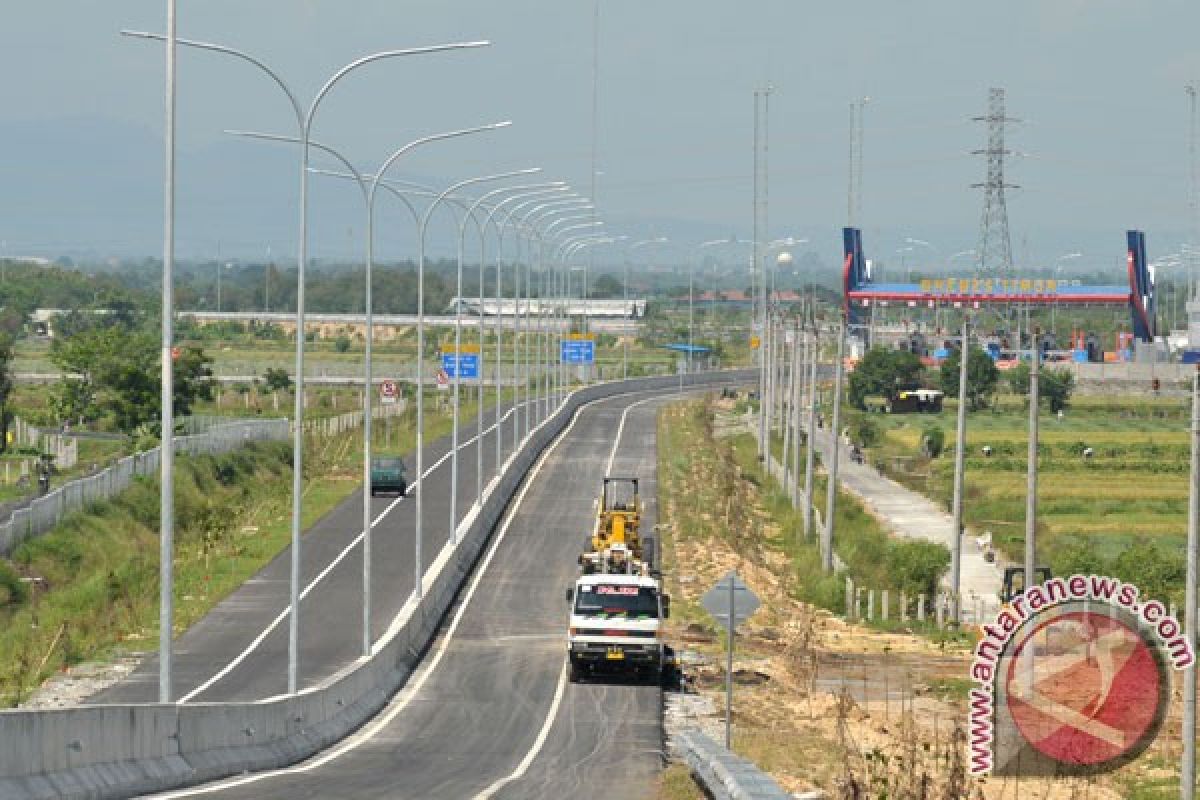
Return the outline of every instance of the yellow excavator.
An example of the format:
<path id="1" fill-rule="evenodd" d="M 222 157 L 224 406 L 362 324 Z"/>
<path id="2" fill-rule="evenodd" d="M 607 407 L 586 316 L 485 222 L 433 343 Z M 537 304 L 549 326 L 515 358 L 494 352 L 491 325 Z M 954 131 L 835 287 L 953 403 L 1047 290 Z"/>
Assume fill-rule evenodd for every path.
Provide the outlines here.
<path id="1" fill-rule="evenodd" d="M 598 520 L 590 542 L 590 551 L 581 555 L 579 560 L 586 573 L 602 572 L 609 573 L 641 573 L 647 570 L 640 530 L 641 505 L 639 495 L 639 483 L 637 478 L 617 477 L 604 477 L 602 493 L 599 499 Z"/>

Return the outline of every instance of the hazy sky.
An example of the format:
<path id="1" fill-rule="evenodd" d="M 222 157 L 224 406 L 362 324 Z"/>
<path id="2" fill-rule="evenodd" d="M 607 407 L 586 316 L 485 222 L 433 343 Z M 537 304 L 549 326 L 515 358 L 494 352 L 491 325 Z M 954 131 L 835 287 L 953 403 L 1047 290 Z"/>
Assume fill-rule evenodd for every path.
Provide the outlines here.
<path id="1" fill-rule="evenodd" d="M 863 220 L 868 254 L 891 260 L 907 235 L 934 244 L 907 257 L 937 258 L 976 245 L 982 198 L 969 184 L 983 180 L 984 126 L 969 119 L 984 112 L 990 85 L 1007 89 L 1009 114 L 1025 121 L 1010 132 L 1009 178 L 1022 186 L 1007 198 L 1017 260 L 1045 263 L 1068 251 L 1084 251 L 1088 265 L 1111 267 L 1122 254 L 1125 228 L 1144 228 L 1152 258 L 1177 248 L 1188 227 L 1188 107 L 1183 84 L 1200 76 L 1197 3 L 1177 0 L 842 1 L 601 0 L 598 200 L 611 229 L 638 237 L 665 234 L 679 244 L 659 256 L 679 261 L 696 241 L 751 230 L 752 90 L 771 83 L 770 235 L 809 237 L 824 260 L 836 264 L 846 212 L 849 102 L 866 95 Z M 400 59 L 368 66 L 337 87 L 319 113 L 314 134 L 369 170 L 402 143 L 432 132 L 512 118 L 509 130 L 428 146 L 411 154 L 396 174 L 443 184 L 472 175 L 540 164 L 548 176 L 587 188 L 591 148 L 592 0 L 180 0 L 180 35 L 242 47 L 271 63 L 307 98 L 339 65 L 371 51 L 471 39 L 494 41 L 486 50 Z M 161 250 L 162 45 L 119 37 L 120 28 L 164 29 L 163 0 L 4 0 L 0 40 L 0 238 L 8 254 L 155 255 Z M 292 134 L 294 123 L 281 93 L 253 68 L 224 57 L 184 49 L 180 59 L 179 251 L 188 256 L 257 257 L 295 253 L 296 156 L 290 147 L 230 140 L 221 130 L 244 127 Z M 360 252 L 361 214 L 353 188 L 318 178 L 314 183 L 314 254 L 351 256 Z M 380 248 L 385 259 L 413 252 L 411 226 L 387 203 Z M 441 254 L 453 246 L 443 226 L 430 246 Z"/>

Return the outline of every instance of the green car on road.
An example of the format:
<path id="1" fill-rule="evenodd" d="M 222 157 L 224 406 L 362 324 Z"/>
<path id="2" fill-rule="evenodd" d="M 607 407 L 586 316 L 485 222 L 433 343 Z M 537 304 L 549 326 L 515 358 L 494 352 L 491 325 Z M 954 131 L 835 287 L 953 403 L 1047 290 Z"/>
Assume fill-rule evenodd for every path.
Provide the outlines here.
<path id="1" fill-rule="evenodd" d="M 370 476 L 370 492 L 372 497 L 381 492 L 394 492 L 403 497 L 406 493 L 407 487 L 405 467 L 401 458 L 392 456 L 372 458 Z"/>

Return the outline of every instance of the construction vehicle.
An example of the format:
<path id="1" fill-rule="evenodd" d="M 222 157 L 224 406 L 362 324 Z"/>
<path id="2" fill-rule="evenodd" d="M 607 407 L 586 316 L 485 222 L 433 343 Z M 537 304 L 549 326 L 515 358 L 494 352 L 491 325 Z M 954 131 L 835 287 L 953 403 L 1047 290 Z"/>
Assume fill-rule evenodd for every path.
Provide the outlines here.
<path id="1" fill-rule="evenodd" d="M 583 574 L 565 594 L 571 605 L 567 642 L 571 682 L 577 682 L 585 676 L 605 672 L 661 681 L 674 664 L 674 653 L 664 642 L 664 623 L 670 612 L 670 597 L 663 593 L 659 577 L 641 574 L 600 574 Z"/>
<path id="2" fill-rule="evenodd" d="M 674 668 L 674 653 L 663 641 L 664 620 L 669 616 L 670 598 L 663 592 L 660 576 L 645 557 L 645 543 L 640 532 L 641 510 L 637 477 L 604 477 L 594 529 L 579 560 L 582 574 L 567 592 L 567 600 L 571 605 L 567 642 L 571 682 L 599 672 L 615 673 L 660 679 Z"/>
<path id="3" fill-rule="evenodd" d="M 604 478 L 599 504 L 597 523 L 590 541 L 590 552 L 580 557 L 580 564 L 586 568 L 607 554 L 620 560 L 627 568 L 618 571 L 634 571 L 634 562 L 646 561 L 639 527 L 641 514 L 638 478 L 609 476 Z"/>
<path id="4" fill-rule="evenodd" d="M 1000 598 L 1003 604 L 1010 604 L 1013 599 L 1023 593 L 1026 587 L 1024 566 L 1010 566 L 1005 568 Z M 1046 566 L 1039 566 L 1034 569 L 1035 583 L 1044 583 L 1052 578 L 1050 567 Z"/>

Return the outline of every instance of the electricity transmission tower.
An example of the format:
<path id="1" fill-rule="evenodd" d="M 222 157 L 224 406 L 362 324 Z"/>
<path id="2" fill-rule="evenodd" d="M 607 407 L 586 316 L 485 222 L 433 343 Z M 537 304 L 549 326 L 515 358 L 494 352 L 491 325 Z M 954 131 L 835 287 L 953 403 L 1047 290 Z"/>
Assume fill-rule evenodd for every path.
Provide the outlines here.
<path id="1" fill-rule="evenodd" d="M 974 121 L 986 122 L 988 130 L 988 147 L 983 150 L 974 150 L 973 154 L 987 156 L 987 182 L 972 184 L 972 188 L 984 188 L 984 205 L 981 220 L 977 268 L 980 276 L 1012 278 L 1012 252 L 1004 190 L 1020 186 L 1004 182 L 1004 157 L 1012 152 L 1005 147 L 1005 132 L 1007 124 L 1019 121 L 1005 115 L 1005 90 L 993 87 L 989 92 L 989 103 L 987 116 L 973 117 Z"/>
<path id="2" fill-rule="evenodd" d="M 1185 87 L 1185 91 L 1188 96 L 1190 109 L 1189 122 L 1189 195 L 1188 199 L 1189 211 L 1189 245 L 1187 249 L 1185 262 L 1188 270 L 1188 281 L 1191 285 L 1188 294 L 1193 301 L 1200 300 L 1200 283 L 1197 279 L 1197 249 L 1200 245 L 1200 172 L 1198 172 L 1197 149 L 1198 122 L 1197 113 L 1197 96 L 1200 86 L 1195 82 L 1189 82 Z"/>

